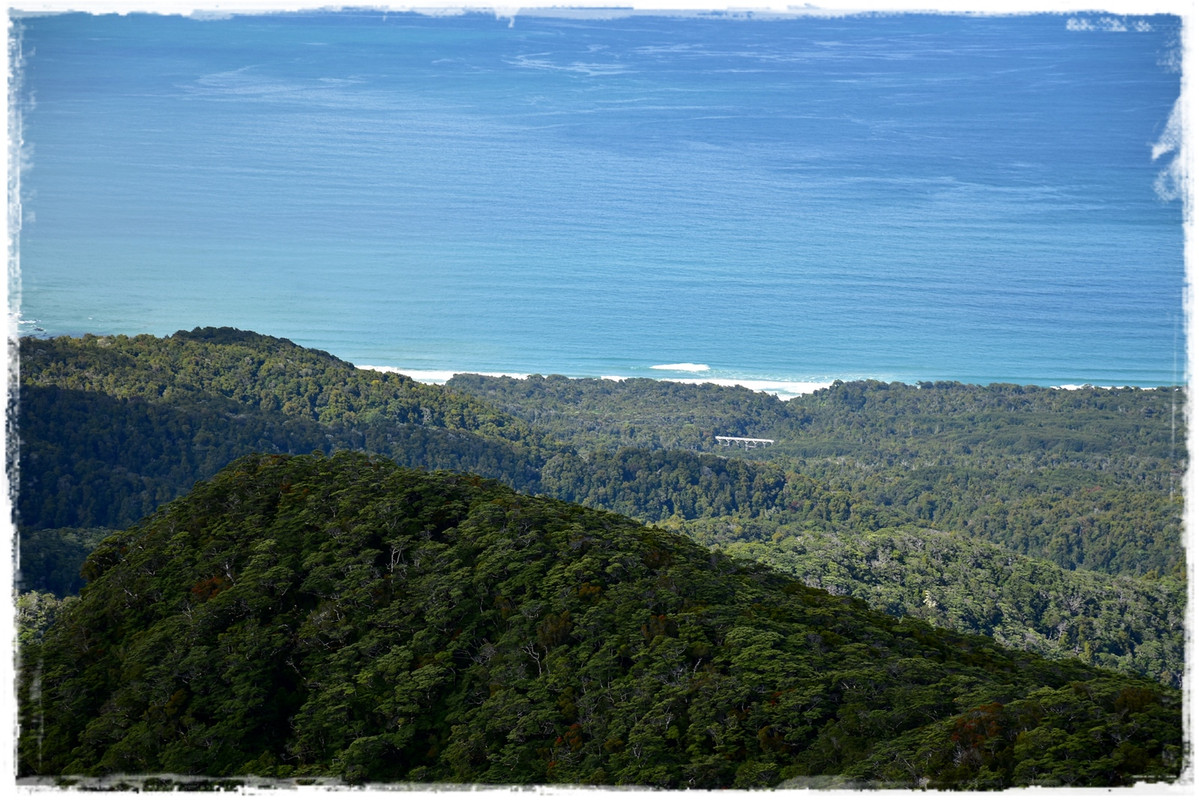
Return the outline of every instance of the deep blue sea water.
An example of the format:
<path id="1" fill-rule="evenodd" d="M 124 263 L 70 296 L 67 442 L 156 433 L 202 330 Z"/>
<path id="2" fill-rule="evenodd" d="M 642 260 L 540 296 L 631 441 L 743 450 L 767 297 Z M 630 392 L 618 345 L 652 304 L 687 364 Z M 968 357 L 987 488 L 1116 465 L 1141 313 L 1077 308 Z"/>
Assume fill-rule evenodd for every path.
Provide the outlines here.
<path id="1" fill-rule="evenodd" d="M 199 19 L 151 15 L 25 17 L 17 25 L 23 152 L 20 307 L 23 331 L 167 334 L 200 325 L 228 325 L 286 337 L 355 362 L 407 369 L 809 381 L 850 378 L 1160 385 L 1183 379 L 1183 208 L 1170 176 L 1171 113 L 1180 91 L 1179 20 L 1171 17 L 897 15 L 793 19 L 444 17 L 358 12 Z"/>

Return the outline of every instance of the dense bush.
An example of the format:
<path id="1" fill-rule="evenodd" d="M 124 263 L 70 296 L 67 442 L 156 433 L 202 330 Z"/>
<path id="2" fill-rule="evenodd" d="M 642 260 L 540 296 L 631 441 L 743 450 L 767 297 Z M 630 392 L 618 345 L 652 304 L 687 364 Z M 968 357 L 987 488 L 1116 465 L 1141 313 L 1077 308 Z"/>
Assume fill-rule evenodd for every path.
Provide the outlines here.
<path id="1" fill-rule="evenodd" d="M 409 471 L 382 459 L 344 453 L 333 456 L 245 457 L 134 528 L 106 539 L 84 566 L 89 584 L 39 639 L 30 636 L 22 651 L 20 769 L 22 775 L 149 773 L 286 776 L 335 774 L 349 781 L 624 784 L 670 787 L 754 787 L 814 776 L 876 785 L 982 787 L 1051 782 L 1104 786 L 1177 777 L 1182 757 L 1179 692 L 1153 683 L 1000 648 L 989 640 L 941 631 L 915 620 L 900 621 L 757 566 L 739 565 L 678 536 L 648 529 L 613 514 L 520 494 L 474 477 Z"/>

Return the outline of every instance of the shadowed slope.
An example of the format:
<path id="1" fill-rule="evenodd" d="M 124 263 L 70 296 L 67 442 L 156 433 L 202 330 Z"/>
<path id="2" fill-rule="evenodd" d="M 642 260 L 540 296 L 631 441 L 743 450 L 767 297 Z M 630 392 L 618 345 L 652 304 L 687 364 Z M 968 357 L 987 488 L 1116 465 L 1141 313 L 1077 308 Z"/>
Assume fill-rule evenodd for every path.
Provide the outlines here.
<path id="1" fill-rule="evenodd" d="M 85 592 L 23 656 L 21 774 L 175 773 L 214 775 L 339 775 L 351 781 L 634 784 L 682 787 L 761 786 L 813 775 L 901 785 L 997 786 L 1023 782 L 1113 785 L 1140 775 L 1177 776 L 1181 743 L 1179 693 L 1151 683 L 1001 649 L 992 642 L 893 619 L 759 567 L 740 565 L 675 535 L 648 529 L 616 515 L 513 492 L 475 477 L 409 471 L 377 458 L 344 453 L 331 457 L 254 456 L 240 460 L 138 526 L 109 538 L 89 559 Z"/>

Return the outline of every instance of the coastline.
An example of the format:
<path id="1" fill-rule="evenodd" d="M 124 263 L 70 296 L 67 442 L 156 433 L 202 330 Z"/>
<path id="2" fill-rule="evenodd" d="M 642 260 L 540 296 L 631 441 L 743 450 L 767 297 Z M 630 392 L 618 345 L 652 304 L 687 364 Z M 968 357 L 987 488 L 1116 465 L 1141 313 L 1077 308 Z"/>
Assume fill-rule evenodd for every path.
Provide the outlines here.
<path id="1" fill-rule="evenodd" d="M 641 379 L 694 385 L 711 384 L 728 387 L 742 387 L 757 392 L 774 395 L 784 400 L 815 392 L 833 385 L 834 380 L 816 381 L 800 381 L 714 377 L 680 377 L 664 376 L 647 376 Z M 529 378 L 531 373 L 517 373 L 468 370 L 411 370 L 398 367 L 375 365 L 355 364 L 358 369 L 402 374 L 420 383 L 433 384 L 444 384 L 457 374 L 475 374 L 490 377 L 506 377 L 521 380 Z M 602 375 L 597 378 L 602 380 L 621 381 L 639 379 L 633 376 Z M 573 379 L 584 379 L 577 376 L 567 376 Z"/>
<path id="2" fill-rule="evenodd" d="M 602 375 L 598 376 L 565 376 L 571 379 L 599 379 L 619 382 L 638 379 L 696 385 L 711 384 L 724 387 L 741 387 L 756 392 L 773 395 L 785 401 L 797 397 L 814 393 L 834 385 L 835 380 L 810 381 L 790 380 L 774 380 L 754 378 L 656 376 L 634 376 Z M 469 370 L 423 370 L 381 365 L 354 364 L 357 369 L 404 375 L 419 383 L 438 385 L 444 384 L 457 375 L 480 375 L 488 377 L 504 377 L 520 380 L 528 379 L 533 373 Z M 1064 391 L 1075 391 L 1088 388 L 1110 389 L 1123 388 L 1136 388 L 1144 390 L 1152 390 L 1165 387 L 1128 385 L 1122 386 L 1085 383 L 1048 385 L 1044 387 Z M 863 378 L 843 378 L 842 381 L 866 380 Z"/>
<path id="3" fill-rule="evenodd" d="M 835 377 L 792 379 L 782 378 L 738 377 L 732 369 L 713 369 L 706 364 L 687 362 L 651 365 L 643 368 L 652 374 L 570 374 L 552 371 L 526 372 L 464 368 L 460 369 L 423 369 L 353 362 L 335 353 L 336 346 L 323 342 L 301 341 L 299 336 L 285 340 L 300 347 L 323 351 L 351 364 L 357 369 L 404 375 L 421 384 L 443 385 L 457 375 L 478 375 L 523 380 L 535 375 L 556 375 L 579 380 L 648 380 L 696 385 L 710 384 L 723 387 L 740 387 L 756 392 L 773 395 L 785 401 L 826 389 L 838 381 L 847 383 L 870 380 L 914 386 L 929 383 L 947 382 L 978 386 L 997 384 L 1028 386 L 1067 391 L 1091 388 L 1108 390 L 1137 388 L 1143 390 L 1170 388 L 1187 388 L 1187 382 L 1155 384 L 1081 381 L 1056 383 L 1007 377 L 1000 378 L 954 377 L 910 378 L 878 375 L 846 374 Z M 79 338 L 86 336 L 171 336 L 167 334 L 91 330 L 69 331 L 53 331 L 43 328 L 36 319 L 15 318 L 15 324 L 35 326 L 33 330 L 9 331 L 17 338 L 51 339 L 60 337 Z M 254 334 L 250 328 L 233 328 Z M 182 328 L 174 333 L 187 332 Z"/>

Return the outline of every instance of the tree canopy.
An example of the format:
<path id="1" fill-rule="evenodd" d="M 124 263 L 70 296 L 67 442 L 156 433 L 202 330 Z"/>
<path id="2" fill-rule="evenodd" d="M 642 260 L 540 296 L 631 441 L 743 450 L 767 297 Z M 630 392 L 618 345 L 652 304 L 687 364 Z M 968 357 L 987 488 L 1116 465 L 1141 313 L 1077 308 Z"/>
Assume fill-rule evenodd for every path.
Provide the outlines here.
<path id="1" fill-rule="evenodd" d="M 408 470 L 376 456 L 342 454 L 244 457 L 139 524 L 106 539 L 87 559 L 83 594 L 21 652 L 19 771 L 23 775 L 146 773 L 283 776 L 334 774 L 350 782 L 401 781 L 727 787 L 753 787 L 814 780 L 848 785 L 975 788 L 1028 784 L 1121 785 L 1137 780 L 1177 778 L 1182 758 L 1180 693 L 1161 684 L 997 646 L 994 642 L 891 617 L 759 566 L 706 550 L 690 540 L 602 511 L 522 494 L 479 477 Z"/>
<path id="2" fill-rule="evenodd" d="M 1067 391 L 1037 386 L 849 382 L 787 401 L 736 387 L 534 376 L 524 380 L 459 375 L 446 386 L 425 386 L 398 375 L 362 370 L 335 357 L 276 338 L 228 328 L 198 328 L 168 337 L 116 336 L 21 340 L 17 404 L 20 590 L 68 597 L 84 584 L 79 565 L 107 531 L 127 528 L 247 453 L 308 454 L 351 450 L 378 454 L 402 465 L 494 478 L 513 488 L 624 514 L 736 555 L 768 563 L 815 587 L 851 595 L 895 616 L 916 616 L 963 633 L 992 635 L 1004 644 L 1181 684 L 1186 576 L 1181 537 L 1185 428 L 1181 389 L 1087 388 Z M 717 446 L 715 434 L 775 438 L 771 448 L 747 451 Z"/>

